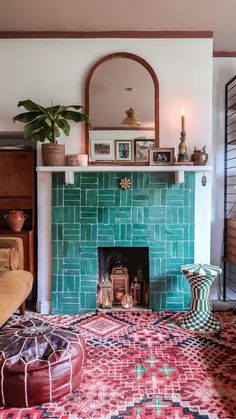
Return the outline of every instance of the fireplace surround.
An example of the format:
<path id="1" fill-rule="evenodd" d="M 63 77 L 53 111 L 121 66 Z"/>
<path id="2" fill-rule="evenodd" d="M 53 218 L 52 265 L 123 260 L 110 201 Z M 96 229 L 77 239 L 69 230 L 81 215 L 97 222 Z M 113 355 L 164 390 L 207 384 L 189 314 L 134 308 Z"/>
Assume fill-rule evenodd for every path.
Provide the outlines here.
<path id="1" fill-rule="evenodd" d="M 96 294 L 98 275 L 98 247 L 149 247 L 149 270 L 150 308 L 158 310 L 183 310 L 188 308 L 190 303 L 190 287 L 180 272 L 180 265 L 194 262 L 194 228 L 195 206 L 195 172 L 185 173 L 185 182 L 181 184 L 174 184 L 173 173 L 153 173 L 135 172 L 129 173 L 133 187 L 129 190 L 120 190 L 117 185 L 117 181 L 121 174 L 116 172 L 96 172 L 92 173 L 75 173 L 75 184 L 71 186 L 64 186 L 64 175 L 60 173 L 53 174 L 52 199 L 52 312 L 64 314 L 75 313 L 96 309 Z M 127 176 L 124 170 L 123 176 Z"/>

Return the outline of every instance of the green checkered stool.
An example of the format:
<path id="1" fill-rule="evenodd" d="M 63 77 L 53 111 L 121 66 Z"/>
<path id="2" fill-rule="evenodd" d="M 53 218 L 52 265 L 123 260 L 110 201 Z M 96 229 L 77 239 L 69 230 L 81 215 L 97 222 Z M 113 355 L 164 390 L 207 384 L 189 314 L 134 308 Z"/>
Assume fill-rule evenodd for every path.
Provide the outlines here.
<path id="1" fill-rule="evenodd" d="M 218 332 L 221 328 L 220 324 L 216 318 L 212 314 L 209 302 L 209 293 L 211 285 L 214 280 L 222 271 L 220 267 L 204 264 L 189 264 L 181 266 L 181 270 L 187 278 L 190 284 L 192 291 L 192 302 L 190 310 L 185 317 L 179 320 L 178 324 L 182 327 L 197 332 Z"/>

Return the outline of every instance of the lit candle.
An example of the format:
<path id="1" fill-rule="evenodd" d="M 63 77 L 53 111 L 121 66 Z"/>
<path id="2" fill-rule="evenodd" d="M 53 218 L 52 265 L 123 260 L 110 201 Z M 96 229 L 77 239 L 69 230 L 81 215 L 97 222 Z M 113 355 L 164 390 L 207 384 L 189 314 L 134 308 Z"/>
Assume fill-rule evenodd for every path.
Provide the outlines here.
<path id="1" fill-rule="evenodd" d="M 181 122 L 181 131 L 184 132 L 185 132 L 185 109 L 182 109 Z"/>
<path id="2" fill-rule="evenodd" d="M 78 164 L 79 166 L 83 166 L 83 167 L 88 165 L 88 155 L 86 154 L 78 154 L 77 156 Z"/>

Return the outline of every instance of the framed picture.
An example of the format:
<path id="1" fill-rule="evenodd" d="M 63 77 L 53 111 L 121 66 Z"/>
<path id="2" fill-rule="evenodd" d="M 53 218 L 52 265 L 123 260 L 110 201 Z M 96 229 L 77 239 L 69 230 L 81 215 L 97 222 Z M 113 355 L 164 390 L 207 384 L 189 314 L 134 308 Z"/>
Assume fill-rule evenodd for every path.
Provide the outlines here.
<path id="1" fill-rule="evenodd" d="M 172 165 L 174 162 L 174 148 L 152 148 L 154 149 L 150 149 L 149 154 L 150 152 L 150 165 Z"/>
<path id="2" fill-rule="evenodd" d="M 148 162 L 149 160 L 149 149 L 154 148 L 156 144 L 154 139 L 141 139 L 136 138 L 138 139 L 134 139 L 134 160 L 137 161 L 144 162 Z"/>
<path id="3" fill-rule="evenodd" d="M 115 160 L 118 161 L 132 161 L 133 156 L 132 155 L 132 140 L 115 140 Z"/>
<path id="4" fill-rule="evenodd" d="M 91 140 L 90 141 L 90 159 L 93 161 L 114 161 L 114 141 L 109 139 L 101 140 L 97 140 L 93 139 Z"/>

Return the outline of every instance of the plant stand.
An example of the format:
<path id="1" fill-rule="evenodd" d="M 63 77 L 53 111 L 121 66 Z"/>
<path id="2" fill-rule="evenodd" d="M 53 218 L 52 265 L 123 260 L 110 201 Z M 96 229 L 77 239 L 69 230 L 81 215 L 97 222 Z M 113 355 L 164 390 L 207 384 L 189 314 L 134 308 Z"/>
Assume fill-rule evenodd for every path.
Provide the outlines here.
<path id="1" fill-rule="evenodd" d="M 191 331 L 208 333 L 221 331 L 221 326 L 217 319 L 212 314 L 209 302 L 209 292 L 212 283 L 215 279 L 222 271 L 220 267 L 209 265 L 194 264 L 190 265 L 185 265 L 181 267 L 181 271 L 185 274 L 190 284 L 192 291 L 192 304 L 189 312 L 185 316 L 185 317 L 179 320 L 178 325 Z"/>

